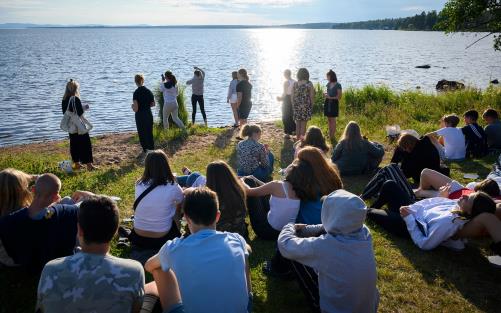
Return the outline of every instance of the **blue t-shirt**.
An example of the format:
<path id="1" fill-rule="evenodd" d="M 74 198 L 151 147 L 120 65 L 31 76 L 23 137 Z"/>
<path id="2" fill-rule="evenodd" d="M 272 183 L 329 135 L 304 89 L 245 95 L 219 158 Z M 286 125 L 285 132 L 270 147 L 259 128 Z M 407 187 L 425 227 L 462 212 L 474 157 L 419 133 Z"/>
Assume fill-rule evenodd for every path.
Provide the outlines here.
<path id="1" fill-rule="evenodd" d="M 14 261 L 17 264 L 24 266 L 33 271 L 40 271 L 47 262 L 53 259 L 65 256 L 71 255 L 76 244 L 78 207 L 74 205 L 66 205 L 59 204 L 44 209 L 35 218 L 30 218 L 27 208 L 21 209 L 1 218 L 0 219 L 0 238 L 7 253 Z"/>
<path id="2" fill-rule="evenodd" d="M 177 277 L 181 295 L 186 312 L 194 313 L 203 312 L 236 313 L 247 312 L 248 296 L 245 260 L 248 254 L 245 240 L 238 234 L 205 229 L 197 232 L 185 238 L 177 238 L 168 242 L 160 249 L 159 254 L 161 266 L 164 271 L 172 269 Z"/>
<path id="3" fill-rule="evenodd" d="M 315 201 L 301 201 L 300 207 L 296 221 L 298 223 L 312 225 L 322 224 L 321 217 L 322 203 L 319 199 Z"/>

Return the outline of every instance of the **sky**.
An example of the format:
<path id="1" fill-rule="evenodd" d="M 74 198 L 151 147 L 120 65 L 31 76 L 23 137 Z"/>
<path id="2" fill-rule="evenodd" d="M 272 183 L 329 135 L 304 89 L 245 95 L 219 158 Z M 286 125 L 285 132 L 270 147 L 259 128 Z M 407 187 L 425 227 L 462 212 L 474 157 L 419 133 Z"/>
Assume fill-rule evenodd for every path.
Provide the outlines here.
<path id="1" fill-rule="evenodd" d="M 0 0 L 0 23 L 25 23 L 79 25 L 84 24 L 127 25 L 147 24 L 152 25 L 217 25 L 230 24 L 249 25 L 269 25 L 303 23 L 320 22 L 349 22 L 391 17 L 406 17 L 425 11 L 442 9 L 446 0 L 260 0 L 76 0 Z"/>

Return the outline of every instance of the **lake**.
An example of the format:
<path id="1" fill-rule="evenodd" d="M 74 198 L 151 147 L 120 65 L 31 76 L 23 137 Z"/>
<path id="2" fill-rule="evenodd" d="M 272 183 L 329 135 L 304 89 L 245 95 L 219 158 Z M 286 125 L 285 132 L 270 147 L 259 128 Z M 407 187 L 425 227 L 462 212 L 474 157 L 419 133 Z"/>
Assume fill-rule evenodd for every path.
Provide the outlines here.
<path id="1" fill-rule="evenodd" d="M 93 135 L 114 132 L 135 130 L 134 114 L 131 110 L 132 94 L 136 87 L 133 79 L 135 73 L 145 73 L 147 87 L 153 89 L 159 84 L 161 73 L 168 69 L 172 70 L 181 83 L 192 77 L 194 64 L 206 70 L 205 97 L 209 126 L 229 125 L 232 121 L 231 109 L 226 102 L 226 94 L 232 71 L 242 68 L 248 69 L 253 87 L 253 109 L 250 116 L 251 121 L 280 119 L 281 113 L 276 97 L 281 94 L 283 69 L 290 68 L 294 72 L 300 67 L 309 68 L 312 81 L 325 83 L 325 73 L 331 68 L 335 70 L 343 87 L 359 87 L 369 84 L 384 84 L 396 90 L 414 89 L 419 85 L 424 92 L 434 92 L 436 82 L 442 79 L 459 80 L 476 87 L 485 88 L 492 79 L 501 79 L 501 53 L 493 51 L 491 39 L 483 40 L 467 50 L 465 48 L 478 37 L 474 34 L 448 36 L 438 32 L 423 32 L 344 30 L 244 29 L 179 29 L 158 28 L 72 29 L 54 29 L 0 30 L 0 146 L 68 137 L 59 127 L 61 116 L 61 102 L 66 82 L 72 77 L 80 82 L 82 102 L 92 107 L 87 116 L 94 125 Z M 415 65 L 432 64 L 430 69 L 416 69 Z M 199 112 L 196 122 L 203 122 Z M 191 88 L 187 88 L 187 97 L 191 96 Z M 187 102 L 187 108 L 191 113 L 191 104 Z"/>

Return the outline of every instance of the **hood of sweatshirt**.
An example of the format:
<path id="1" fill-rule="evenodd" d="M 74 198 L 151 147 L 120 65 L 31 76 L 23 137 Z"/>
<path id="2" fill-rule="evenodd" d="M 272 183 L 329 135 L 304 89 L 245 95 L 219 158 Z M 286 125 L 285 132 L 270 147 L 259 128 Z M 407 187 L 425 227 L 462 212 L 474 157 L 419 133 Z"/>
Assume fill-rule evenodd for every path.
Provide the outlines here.
<path id="1" fill-rule="evenodd" d="M 345 190 L 340 189 L 333 192 L 326 197 L 323 203 L 321 217 L 322 223 L 326 231 L 331 234 L 349 234 L 360 230 L 363 226 L 367 212 L 367 208 L 363 200 L 357 196 Z"/>

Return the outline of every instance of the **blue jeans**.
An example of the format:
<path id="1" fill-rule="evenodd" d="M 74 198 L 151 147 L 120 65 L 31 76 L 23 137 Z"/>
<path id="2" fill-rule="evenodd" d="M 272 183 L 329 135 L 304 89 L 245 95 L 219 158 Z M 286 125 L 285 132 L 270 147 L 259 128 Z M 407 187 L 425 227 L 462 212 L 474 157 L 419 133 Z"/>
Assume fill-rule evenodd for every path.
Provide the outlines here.
<path id="1" fill-rule="evenodd" d="M 249 174 L 244 172 L 240 169 L 237 170 L 237 175 L 240 176 L 246 176 L 251 175 L 264 182 L 268 181 L 270 177 L 273 172 L 274 160 L 274 156 L 272 152 L 269 152 L 268 155 L 269 162 L 269 166 L 265 167 L 258 167 L 254 172 Z"/>
<path id="2" fill-rule="evenodd" d="M 201 175 L 199 172 L 194 172 L 189 175 L 178 176 L 176 179 L 177 179 L 178 184 L 182 187 L 191 187 L 193 184 Z"/>

